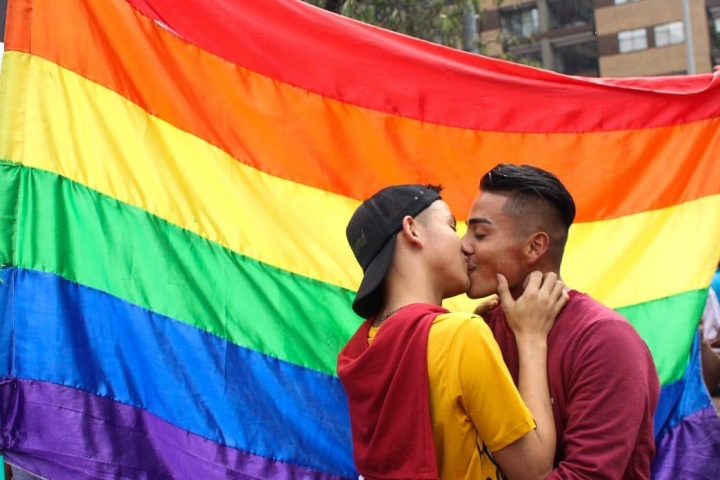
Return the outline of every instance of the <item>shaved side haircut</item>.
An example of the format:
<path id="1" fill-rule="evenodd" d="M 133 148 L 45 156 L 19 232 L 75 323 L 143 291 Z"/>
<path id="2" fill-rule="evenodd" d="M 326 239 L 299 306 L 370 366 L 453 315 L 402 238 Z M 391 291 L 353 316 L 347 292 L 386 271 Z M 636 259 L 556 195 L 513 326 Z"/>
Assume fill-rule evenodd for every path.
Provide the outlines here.
<path id="1" fill-rule="evenodd" d="M 528 165 L 499 164 L 482 177 L 479 190 L 507 197 L 503 212 L 518 219 L 519 234 L 527 234 L 540 230 L 545 231 L 550 237 L 551 241 L 549 251 L 550 256 L 559 268 L 562 260 L 570 226 L 573 222 L 576 214 L 576 208 L 573 198 L 557 176 L 545 170 Z"/>

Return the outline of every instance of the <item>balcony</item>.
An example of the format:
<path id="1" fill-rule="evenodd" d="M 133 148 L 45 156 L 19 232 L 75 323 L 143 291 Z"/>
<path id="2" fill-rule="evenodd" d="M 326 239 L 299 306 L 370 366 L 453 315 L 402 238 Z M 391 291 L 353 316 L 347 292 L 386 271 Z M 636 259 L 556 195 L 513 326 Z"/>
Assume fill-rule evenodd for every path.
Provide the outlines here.
<path id="1" fill-rule="evenodd" d="M 548 30 L 554 30 L 584 26 L 590 26 L 594 25 L 594 13 L 592 0 L 547 0 L 548 16 Z"/>

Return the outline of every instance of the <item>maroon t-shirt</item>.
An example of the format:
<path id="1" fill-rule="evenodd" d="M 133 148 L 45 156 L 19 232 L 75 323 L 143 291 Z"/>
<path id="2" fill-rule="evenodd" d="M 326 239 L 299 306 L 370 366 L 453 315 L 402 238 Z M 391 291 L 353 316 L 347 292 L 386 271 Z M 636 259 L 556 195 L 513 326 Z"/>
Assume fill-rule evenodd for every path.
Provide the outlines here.
<path id="1" fill-rule="evenodd" d="M 653 419 L 660 391 L 658 375 L 649 350 L 632 325 L 620 315 L 584 294 L 570 290 L 570 300 L 558 317 L 548 337 L 548 375 L 557 435 L 555 469 L 548 479 L 590 478 L 595 479 L 650 479 L 650 462 L 655 452 Z M 518 379 L 518 356 L 516 343 L 500 307 L 485 316 L 516 384 Z"/>

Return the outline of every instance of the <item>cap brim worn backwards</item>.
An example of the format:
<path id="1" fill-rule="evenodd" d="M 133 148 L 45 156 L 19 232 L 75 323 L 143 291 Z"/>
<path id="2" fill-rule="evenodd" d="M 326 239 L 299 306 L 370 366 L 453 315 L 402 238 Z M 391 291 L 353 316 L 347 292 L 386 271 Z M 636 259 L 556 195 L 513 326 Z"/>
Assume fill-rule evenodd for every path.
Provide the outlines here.
<path id="1" fill-rule="evenodd" d="M 368 318 L 378 312 L 382 305 L 382 284 L 392 259 L 395 247 L 397 235 L 392 235 L 390 239 L 371 262 L 365 272 L 364 276 L 352 305 L 353 311 L 363 318 Z"/>

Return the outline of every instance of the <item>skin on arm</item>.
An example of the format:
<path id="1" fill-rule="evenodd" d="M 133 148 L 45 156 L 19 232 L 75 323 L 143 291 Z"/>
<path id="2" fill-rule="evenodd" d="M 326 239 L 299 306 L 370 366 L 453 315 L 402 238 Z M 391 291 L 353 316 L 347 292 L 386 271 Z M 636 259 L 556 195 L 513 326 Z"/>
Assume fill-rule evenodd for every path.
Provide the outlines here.
<path id="1" fill-rule="evenodd" d="M 506 447 L 493 453 L 504 474 L 511 479 L 531 479 L 544 478 L 552 471 L 556 445 L 556 434 L 547 375 L 547 336 L 558 314 L 569 299 L 563 284 L 554 273 L 533 272 L 528 278 L 524 294 L 515 301 L 509 291 L 507 280 L 502 275 L 498 275 L 498 292 L 501 304 L 507 320 L 515 336 L 518 348 L 519 362 L 519 383 L 518 388 L 523 399 L 536 420 L 537 428 Z"/>
<path id="2" fill-rule="evenodd" d="M 701 340 L 701 363 L 704 382 L 708 391 L 711 391 L 717 387 L 720 382 L 720 356 L 714 351 L 713 347 L 714 345 L 703 336 L 703 329 L 701 326 L 699 329 Z"/>

